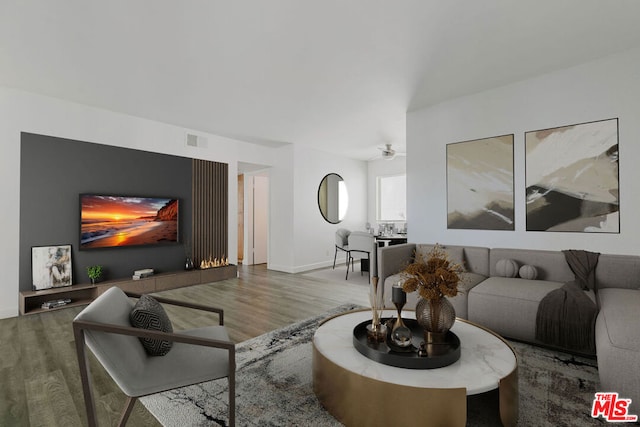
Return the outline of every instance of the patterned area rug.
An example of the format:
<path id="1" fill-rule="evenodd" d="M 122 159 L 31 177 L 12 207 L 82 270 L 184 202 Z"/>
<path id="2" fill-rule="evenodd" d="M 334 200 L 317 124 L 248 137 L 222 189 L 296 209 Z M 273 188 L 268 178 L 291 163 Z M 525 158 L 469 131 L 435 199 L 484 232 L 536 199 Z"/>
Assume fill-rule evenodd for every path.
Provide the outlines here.
<path id="1" fill-rule="evenodd" d="M 341 426 L 338 422 L 324 410 L 315 397 L 312 387 L 312 350 L 310 342 L 320 321 L 327 317 L 357 307 L 354 305 L 344 305 L 324 314 L 260 336 L 237 345 L 237 426 Z M 520 426 L 598 426 L 609 425 L 604 420 L 590 418 L 591 403 L 599 384 L 595 360 L 583 358 L 515 342 L 513 344 L 519 357 Z M 146 397 L 140 399 L 147 409 L 165 426 L 227 426 L 227 380 L 218 380 Z M 467 426 L 486 427 L 500 425 L 497 409 L 497 393 L 491 392 L 469 398 L 468 405 Z"/>

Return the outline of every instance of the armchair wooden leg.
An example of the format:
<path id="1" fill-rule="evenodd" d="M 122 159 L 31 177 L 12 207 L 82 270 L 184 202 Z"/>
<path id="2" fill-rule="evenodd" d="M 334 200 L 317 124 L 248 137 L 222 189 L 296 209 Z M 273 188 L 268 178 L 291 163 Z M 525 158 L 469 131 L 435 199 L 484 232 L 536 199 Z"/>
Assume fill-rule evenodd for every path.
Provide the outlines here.
<path id="1" fill-rule="evenodd" d="M 124 427 L 132 411 L 134 406 L 137 399 L 136 397 L 132 397 L 128 396 L 126 404 L 121 416 L 120 420 L 118 424 L 119 427 Z"/>
<path id="2" fill-rule="evenodd" d="M 229 426 L 234 427 L 235 425 L 236 406 L 235 401 L 235 375 L 230 375 L 229 378 Z"/>
<path id="3" fill-rule="evenodd" d="M 236 371 L 235 352 L 235 348 L 229 352 L 229 373 L 228 377 L 229 389 L 229 427 L 235 427 L 236 409 L 236 393 L 235 389 L 236 377 L 235 378 Z"/>
<path id="4" fill-rule="evenodd" d="M 335 268 L 335 267 L 337 256 L 338 247 L 336 245 L 335 250 L 334 257 L 333 268 L 334 270 Z"/>
<path id="5" fill-rule="evenodd" d="M 92 388 L 90 374 L 90 370 L 85 345 L 84 330 L 74 326 L 74 339 L 76 347 L 77 356 L 79 367 L 87 417 L 87 425 L 90 427 L 97 427 L 96 411 L 92 392 Z"/>

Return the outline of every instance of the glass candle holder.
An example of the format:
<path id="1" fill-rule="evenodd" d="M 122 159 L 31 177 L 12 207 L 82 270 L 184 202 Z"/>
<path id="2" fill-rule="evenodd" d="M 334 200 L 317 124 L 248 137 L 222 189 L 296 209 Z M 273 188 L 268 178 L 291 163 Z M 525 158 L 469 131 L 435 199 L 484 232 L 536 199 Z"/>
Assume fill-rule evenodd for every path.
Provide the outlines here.
<path id="1" fill-rule="evenodd" d="M 411 331 L 404 323 L 402 319 L 402 311 L 403 307 L 406 303 L 406 294 L 400 285 L 394 285 L 392 288 L 392 301 L 396 307 L 397 311 L 397 318 L 391 332 L 391 339 L 394 344 L 400 347 L 408 347 L 411 345 L 412 335 Z"/>

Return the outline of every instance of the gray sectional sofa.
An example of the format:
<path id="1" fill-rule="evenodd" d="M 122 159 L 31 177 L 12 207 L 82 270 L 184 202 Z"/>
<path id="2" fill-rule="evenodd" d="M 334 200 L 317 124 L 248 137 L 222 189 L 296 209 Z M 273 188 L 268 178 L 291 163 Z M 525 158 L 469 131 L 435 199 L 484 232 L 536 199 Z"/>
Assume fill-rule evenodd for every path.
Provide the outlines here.
<path id="1" fill-rule="evenodd" d="M 544 344 L 536 339 L 536 316 L 540 302 L 549 292 L 562 287 L 565 282 L 574 280 L 574 274 L 566 261 L 562 251 L 555 251 L 455 246 L 444 246 L 451 259 L 464 265 L 466 271 L 459 295 L 450 299 L 456 310 L 457 316 L 485 326 L 505 337 L 539 345 Z M 633 399 L 632 413 L 640 413 L 640 256 L 600 254 L 595 272 L 596 290 L 583 291 L 597 304 L 599 310 L 595 322 L 595 346 L 602 391 L 616 391 L 621 397 Z M 378 278 L 384 286 L 385 305 L 392 308 L 390 288 L 402 278 L 397 273 L 412 260 L 416 252 L 428 252 L 434 244 L 409 244 L 391 246 L 379 249 Z M 503 260 L 513 261 L 518 267 L 533 266 L 537 276 L 532 280 L 519 277 L 505 277 L 504 264 Z M 414 308 L 417 298 L 415 293 L 408 295 L 406 308 Z"/>

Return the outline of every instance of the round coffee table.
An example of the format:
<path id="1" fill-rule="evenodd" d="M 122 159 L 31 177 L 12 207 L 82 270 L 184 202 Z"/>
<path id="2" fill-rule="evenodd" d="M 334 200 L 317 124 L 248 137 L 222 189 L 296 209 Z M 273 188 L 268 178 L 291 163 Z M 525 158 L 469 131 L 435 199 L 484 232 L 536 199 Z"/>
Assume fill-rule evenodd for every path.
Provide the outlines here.
<path id="1" fill-rule="evenodd" d="M 322 404 L 336 419 L 348 426 L 376 426 L 401 425 L 466 426 L 466 396 L 499 389 L 500 417 L 504 426 L 515 426 L 518 418 L 518 394 L 517 359 L 514 351 L 500 336 L 482 327 L 458 318 L 451 330 L 459 337 L 461 344 L 461 355 L 459 360 L 451 365 L 435 369 L 407 369 L 385 365 L 369 359 L 356 350 L 353 345 L 353 329 L 357 324 L 371 318 L 371 310 L 350 312 L 330 318 L 323 322 L 313 337 L 313 377 L 314 391 Z M 404 311 L 403 318 L 415 318 L 414 311 Z M 395 316 L 395 311 L 385 310 L 383 317 Z M 414 337 L 414 345 L 418 346 L 424 337 Z"/>

